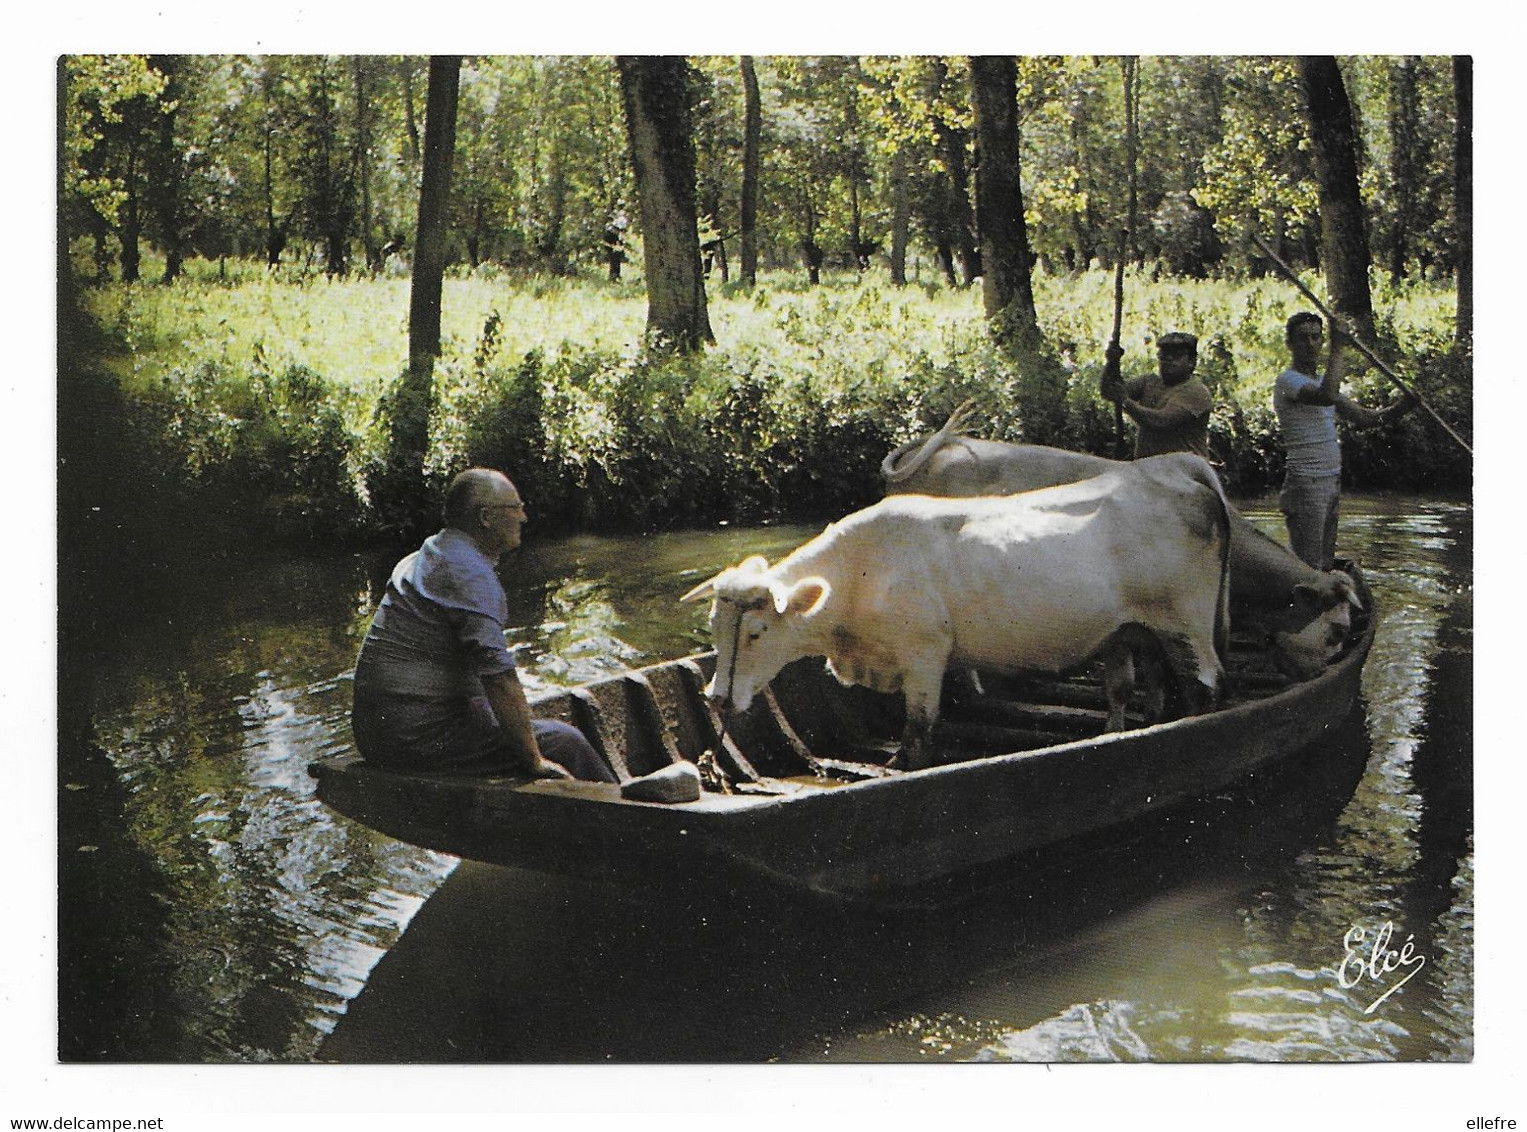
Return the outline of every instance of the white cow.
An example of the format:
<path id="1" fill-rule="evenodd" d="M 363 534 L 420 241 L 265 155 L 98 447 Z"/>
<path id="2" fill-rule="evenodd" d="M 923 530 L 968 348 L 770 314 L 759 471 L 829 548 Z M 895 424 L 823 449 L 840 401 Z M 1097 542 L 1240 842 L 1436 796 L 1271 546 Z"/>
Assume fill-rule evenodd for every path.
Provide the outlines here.
<path id="1" fill-rule="evenodd" d="M 1351 576 L 1342 570 L 1318 571 L 1255 527 L 1231 507 L 1231 608 L 1234 627 L 1263 631 L 1275 647 L 1274 660 L 1286 673 L 1304 680 L 1318 674 L 1337 655 L 1350 635 L 1353 611 L 1363 607 Z M 885 458 L 881 470 L 888 494 L 922 494 L 959 497 L 1015 493 L 1082 480 L 1131 464 L 1054 447 L 1005 443 L 969 437 L 961 432 L 970 422 L 969 401 L 954 412 L 944 426 L 928 438 L 903 444 Z"/>
<path id="2" fill-rule="evenodd" d="M 908 718 L 898 765 L 910 770 L 928 766 L 944 671 L 952 664 L 1012 674 L 1071 672 L 1100 657 L 1104 661 L 1110 729 L 1123 728 L 1123 707 L 1133 681 L 1132 652 L 1147 635 L 1158 643 L 1192 711 L 1213 706 L 1222 676 L 1228 590 L 1228 508 L 1213 469 L 1196 456 L 1175 454 L 1143 460 L 1082 482 L 1013 496 L 973 498 L 894 496 L 846 517 L 772 567 L 757 555 L 695 587 L 682 600 L 713 596 L 710 625 L 718 661 L 707 694 L 742 711 L 784 665 L 802 656 L 823 655 L 837 680 L 904 695 Z"/>

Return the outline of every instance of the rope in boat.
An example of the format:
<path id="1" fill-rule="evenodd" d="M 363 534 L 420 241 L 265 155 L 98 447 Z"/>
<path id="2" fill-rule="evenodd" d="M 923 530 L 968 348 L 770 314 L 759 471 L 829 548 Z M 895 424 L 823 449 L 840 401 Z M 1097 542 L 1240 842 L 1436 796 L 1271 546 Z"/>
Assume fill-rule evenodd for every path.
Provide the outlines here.
<path id="1" fill-rule="evenodd" d="M 721 710 L 717 713 L 720 719 L 720 727 L 717 733 L 715 750 L 708 750 L 702 753 L 700 758 L 703 763 L 708 755 L 724 791 L 729 791 L 729 782 L 721 764 L 720 756 L 724 749 L 730 721 L 733 685 L 740 641 L 740 631 L 743 611 L 740 607 L 734 626 L 731 654 L 728 666 L 726 686 L 728 690 L 728 695 Z"/>
<path id="2" fill-rule="evenodd" d="M 732 697 L 740 640 L 740 633 L 743 609 L 739 609 L 738 616 L 734 624 L 733 638 L 727 676 L 728 695 L 724 705 L 725 709 L 721 716 L 722 726 L 717 738 L 718 748 L 723 747 L 731 713 Z"/>

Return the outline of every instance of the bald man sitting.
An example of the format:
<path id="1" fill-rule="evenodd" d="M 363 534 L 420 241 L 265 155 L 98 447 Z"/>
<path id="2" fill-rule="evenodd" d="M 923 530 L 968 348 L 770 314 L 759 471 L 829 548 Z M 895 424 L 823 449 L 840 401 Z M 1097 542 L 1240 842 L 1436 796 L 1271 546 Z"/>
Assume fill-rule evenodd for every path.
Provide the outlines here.
<path id="1" fill-rule="evenodd" d="M 389 769 L 465 774 L 497 774 L 616 782 L 615 775 L 576 728 L 558 721 L 534 720 L 504 636 L 509 607 L 495 567 L 502 554 L 518 546 L 527 511 L 515 485 L 500 471 L 475 467 L 456 476 L 445 497 L 445 527 L 396 565 L 363 643 L 356 666 L 352 725 L 359 753 L 367 761 Z"/>

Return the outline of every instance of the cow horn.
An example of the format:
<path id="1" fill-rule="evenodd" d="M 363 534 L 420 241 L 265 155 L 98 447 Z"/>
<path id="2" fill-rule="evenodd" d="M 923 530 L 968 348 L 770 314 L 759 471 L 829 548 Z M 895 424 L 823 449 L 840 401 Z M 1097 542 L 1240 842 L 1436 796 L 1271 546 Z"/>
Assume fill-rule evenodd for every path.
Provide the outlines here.
<path id="1" fill-rule="evenodd" d="M 737 566 L 724 569 L 698 585 L 678 599 L 681 603 L 695 601 L 714 592 L 716 582 L 724 575 L 734 571 L 762 572 L 768 569 L 767 559 L 760 555 L 752 555 Z"/>
<path id="2" fill-rule="evenodd" d="M 724 570 L 702 582 L 686 593 L 678 600 L 682 603 L 696 601 L 714 592 L 716 581 L 726 572 Z"/>

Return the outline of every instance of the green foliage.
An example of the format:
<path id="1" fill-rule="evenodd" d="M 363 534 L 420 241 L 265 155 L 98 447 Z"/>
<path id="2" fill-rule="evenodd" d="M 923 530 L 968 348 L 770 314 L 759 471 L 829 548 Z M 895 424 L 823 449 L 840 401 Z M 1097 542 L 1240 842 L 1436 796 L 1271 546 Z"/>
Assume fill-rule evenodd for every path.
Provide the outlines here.
<path id="1" fill-rule="evenodd" d="M 848 294 L 817 292 L 805 306 L 763 304 L 770 314 L 777 352 L 758 342 L 736 353 L 682 356 L 560 343 L 554 350 L 536 349 L 511 364 L 482 364 L 494 355 L 479 348 L 471 374 L 444 395 L 438 426 L 454 465 L 483 463 L 504 468 L 536 504 L 537 523 L 555 527 L 638 528 L 787 514 L 827 514 L 874 491 L 874 473 L 890 442 L 885 417 L 893 390 L 884 380 L 852 379 L 825 365 L 822 345 L 808 345 L 816 328 L 841 325 L 846 306 L 859 319 L 849 330 L 865 328 L 865 312 L 879 309 Z M 759 292 L 735 298 L 737 311 L 759 327 Z"/>
<path id="2" fill-rule="evenodd" d="M 122 131 L 132 110 L 157 97 L 165 88 L 165 77 L 153 69 L 144 55 L 77 55 L 60 59 L 64 90 L 61 168 L 65 200 L 78 200 L 108 223 L 116 223 L 118 211 L 128 195 L 123 172 L 111 153 L 112 135 Z"/>
<path id="3" fill-rule="evenodd" d="M 346 424 L 342 398 L 307 366 L 292 365 L 279 372 L 270 371 L 258 355 L 237 372 L 221 359 L 206 358 L 186 368 L 173 367 L 131 400 L 132 429 L 148 447 L 149 460 L 180 485 L 181 494 L 196 500 L 196 522 L 236 537 L 274 534 L 292 540 L 342 538 L 359 531 L 362 515 L 353 462 L 354 436 Z"/>
<path id="4" fill-rule="evenodd" d="M 118 258 L 121 278 L 136 278 L 139 239 L 212 257 L 261 255 L 286 273 L 406 271 L 417 200 L 425 61 L 422 57 L 311 55 L 81 55 L 62 58 L 61 228 L 85 279 L 104 279 Z M 764 266 L 801 268 L 806 244 L 831 268 L 882 252 L 937 255 L 967 283 L 980 271 L 971 254 L 969 170 L 975 167 L 968 74 L 964 56 L 758 56 L 765 152 L 756 237 Z M 473 56 L 463 68 L 449 237 L 454 261 L 573 274 L 617 249 L 635 264 L 640 235 L 615 69 L 603 56 Z M 1290 57 L 1152 56 L 1139 58 L 1137 262 L 1163 261 L 1172 272 L 1205 276 L 1244 263 L 1248 228 L 1281 241 L 1299 263 L 1316 261 L 1316 195 L 1303 112 Z M 1121 57 L 1048 55 L 1018 58 L 1022 166 L 1031 245 L 1049 271 L 1075 271 L 1111 261 L 1128 208 Z M 1454 263 L 1454 91 L 1446 56 L 1353 56 L 1341 60 L 1361 137 L 1361 177 L 1375 262 L 1397 274 L 1449 271 Z M 739 229 L 743 93 L 736 56 L 692 56 L 697 181 L 704 237 L 734 241 Z M 401 239 L 402 253 L 384 261 L 382 244 Z"/>
<path id="5" fill-rule="evenodd" d="M 1117 254 L 1117 235 L 1127 219 L 1126 190 L 1127 158 L 1123 147 L 1124 123 L 1120 77 L 1117 59 L 1033 57 L 1020 60 L 1019 73 L 1026 217 L 1035 254 L 1067 270 L 1084 269 L 1095 259 L 1109 260 Z"/>
<path id="6" fill-rule="evenodd" d="M 608 58 L 583 56 L 473 57 L 463 69 L 452 224 L 473 267 L 490 260 L 562 274 L 597 257 L 607 225 L 636 211 L 628 164 L 624 123 L 615 68 Z"/>
<path id="7" fill-rule="evenodd" d="M 502 273 L 450 280 L 423 490 L 413 484 L 416 514 L 396 515 L 375 509 L 387 497 L 386 438 L 399 359 L 406 355 L 405 294 L 389 279 L 285 287 L 260 274 L 235 287 L 192 272 L 179 288 L 113 287 L 94 293 L 92 310 L 120 353 L 110 361 L 131 406 L 135 457 L 197 502 L 198 520 L 221 517 L 284 537 L 396 531 L 408 522 L 435 522 L 438 491 L 450 474 L 473 463 L 502 467 L 520 483 L 538 530 L 645 529 L 779 517 L 830 519 L 879 496 L 879 463 L 894 445 L 937 428 L 960 403 L 975 398 L 989 437 L 1118 455 L 1113 409 L 1096 392 L 1103 349 L 1112 332 L 1112 276 L 1106 271 L 1036 276 L 1036 300 L 1051 353 L 1009 354 L 992 344 L 974 290 L 888 287 L 849 272 L 810 289 L 795 275 L 761 275 L 758 287 L 717 289 L 711 303 L 720 344 L 701 355 L 674 358 L 641 350 L 641 301 L 629 287 L 566 278 L 517 283 Z M 1216 399 L 1210 442 L 1233 493 L 1265 491 L 1282 476 L 1281 446 L 1270 403 L 1271 379 L 1284 367 L 1283 322 L 1302 303 L 1282 282 L 1155 281 L 1131 271 L 1125 287 L 1124 371 L 1133 375 L 1153 369 L 1155 335 L 1184 329 L 1200 336 L 1200 373 Z M 1393 286 L 1379 277 L 1374 286 L 1380 326 L 1399 372 L 1463 432 L 1472 413 L 1468 369 L 1451 351 L 1452 293 L 1414 280 Z M 1472 470 L 1451 442 L 1416 412 L 1394 426 L 1350 434 L 1344 441 L 1353 485 L 1431 490 L 1466 485 Z M 1385 378 L 1357 368 L 1350 382 L 1358 401 L 1380 407 L 1394 398 Z"/>
<path id="8" fill-rule="evenodd" d="M 1227 76 L 1222 136 L 1203 158 L 1203 182 L 1192 192 L 1195 200 L 1214 214 L 1220 237 L 1228 244 L 1242 244 L 1250 230 L 1277 236 L 1311 222 L 1317 213 L 1318 195 L 1293 60 L 1289 58 L 1237 60 Z"/>

